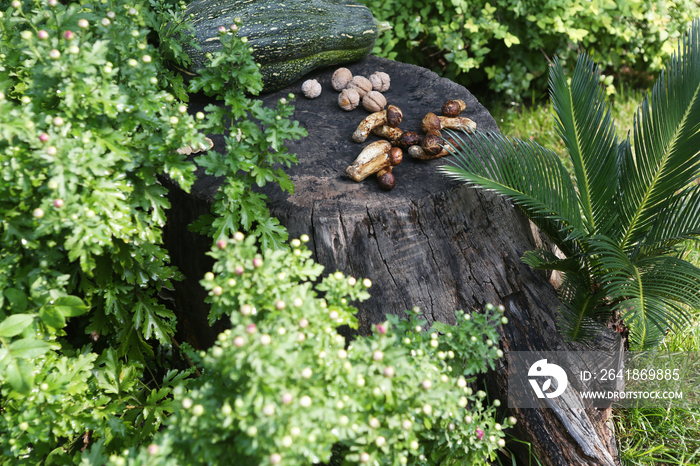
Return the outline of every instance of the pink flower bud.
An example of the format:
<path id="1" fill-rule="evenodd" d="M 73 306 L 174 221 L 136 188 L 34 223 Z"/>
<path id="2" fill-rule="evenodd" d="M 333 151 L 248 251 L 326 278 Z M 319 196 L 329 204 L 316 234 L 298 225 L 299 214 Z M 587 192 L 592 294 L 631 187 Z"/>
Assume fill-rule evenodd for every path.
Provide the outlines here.
<path id="1" fill-rule="evenodd" d="M 299 327 L 303 329 L 304 328 L 308 327 L 309 323 L 309 322 L 306 318 L 302 318 L 299 322 Z"/>
<path id="2" fill-rule="evenodd" d="M 227 32 L 225 27 L 224 26 L 220 26 L 218 29 L 219 34 L 225 34 Z"/>
<path id="3" fill-rule="evenodd" d="M 56 208 L 60 208 L 64 205 L 64 201 L 61 199 L 58 199 L 54 200 L 54 205 Z"/>
<path id="4" fill-rule="evenodd" d="M 219 249 L 223 249 L 226 247 L 227 243 L 224 239 L 220 239 L 216 244 Z"/>
<path id="5" fill-rule="evenodd" d="M 49 135 L 45 133 L 43 133 L 39 136 L 39 140 L 42 142 L 47 142 L 49 139 Z"/>
<path id="6" fill-rule="evenodd" d="M 257 327 L 256 324 L 252 323 L 246 327 L 246 332 L 249 334 L 253 334 L 257 331 Z"/>
<path id="7" fill-rule="evenodd" d="M 244 272 L 244 268 L 241 266 L 236 266 L 235 269 L 235 273 L 238 275 L 242 275 Z"/>
<path id="8" fill-rule="evenodd" d="M 293 395 L 289 393 L 284 393 L 282 396 L 282 402 L 286 405 L 290 404 L 293 400 Z"/>
<path id="9" fill-rule="evenodd" d="M 477 437 L 480 440 L 482 440 L 484 436 L 484 431 L 482 429 L 478 428 L 476 429 Z"/>
<path id="10" fill-rule="evenodd" d="M 244 346 L 245 342 L 245 340 L 243 337 L 239 336 L 238 336 L 234 338 L 233 342 L 235 346 L 240 348 L 240 347 Z"/>
<path id="11" fill-rule="evenodd" d="M 60 58 L 61 54 L 59 53 L 61 52 L 56 49 L 53 49 L 49 52 L 49 56 L 50 58 L 55 60 Z"/>
<path id="12" fill-rule="evenodd" d="M 382 360 L 384 356 L 382 352 L 378 350 L 375 350 L 373 354 L 373 360 L 376 361 L 380 361 Z"/>
<path id="13" fill-rule="evenodd" d="M 376 326 L 378 333 L 382 334 L 386 334 L 387 330 L 387 329 L 386 325 L 382 324 L 379 324 Z"/>
<path id="14" fill-rule="evenodd" d="M 66 30 L 63 35 L 66 40 L 72 40 L 75 38 L 75 34 L 70 30 Z"/>
<path id="15" fill-rule="evenodd" d="M 37 34 L 38 38 L 43 40 L 48 39 L 49 35 L 47 31 L 43 30 L 39 30 Z"/>
<path id="16" fill-rule="evenodd" d="M 253 259 L 253 266 L 256 268 L 258 268 L 262 266 L 263 264 L 263 260 L 260 258 L 257 257 Z"/>

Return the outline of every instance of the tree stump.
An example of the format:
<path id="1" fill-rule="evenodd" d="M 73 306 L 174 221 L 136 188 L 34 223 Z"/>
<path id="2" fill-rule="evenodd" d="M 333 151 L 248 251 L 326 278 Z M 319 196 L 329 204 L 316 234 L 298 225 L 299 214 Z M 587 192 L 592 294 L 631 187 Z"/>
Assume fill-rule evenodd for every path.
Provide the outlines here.
<path id="1" fill-rule="evenodd" d="M 374 176 L 358 183 L 346 177 L 345 171 L 366 144 L 378 138 L 372 135 L 365 144 L 357 144 L 350 138 L 356 126 L 368 113 L 361 107 L 351 112 L 341 111 L 329 80 L 336 67 L 319 70 L 303 79 L 316 78 L 324 89 L 319 99 L 305 100 L 300 90 L 301 81 L 285 89 L 261 97 L 267 107 L 292 91 L 297 96 L 293 118 L 308 130 L 308 137 L 286 144 L 300 162 L 287 171 L 296 187 L 292 196 L 272 186 L 263 187 L 271 212 L 288 230 L 291 239 L 308 233 L 315 260 L 326 267 L 326 274 L 339 270 L 348 275 L 372 279 L 371 298 L 359 306 L 360 334 L 369 334 L 371 325 L 383 321 L 386 313 L 402 314 L 403 310 L 419 305 L 428 321 L 455 322 L 455 310 L 479 311 L 486 303 L 503 304 L 510 323 L 503 328 L 501 346 L 505 352 L 534 350 L 549 351 L 583 349 L 565 342 L 556 329 L 556 312 L 560 302 L 547 276 L 524 265 L 519 257 L 546 241 L 519 210 L 495 195 L 472 189 L 435 172 L 445 160 L 416 161 L 405 155 L 403 162 L 393 169 L 397 184 L 391 192 L 381 191 Z M 548 409 L 514 409 L 508 412 L 519 420 L 513 432 L 517 438 L 532 443 L 532 451 L 544 465 L 617 465 L 615 441 L 606 423 L 606 413 L 584 409 L 577 400 L 557 398 Z M 195 344 L 206 348 L 220 329 L 211 330 L 206 327 L 205 293 L 197 283 L 212 263 L 204 254 L 211 246 L 211 240 L 187 231 L 187 224 L 208 210 L 222 180 L 201 175 L 189 195 L 165 180 L 172 202 L 165 238 L 173 262 L 188 278 L 175 289 L 176 305 L 186 313 L 184 324 L 193 331 Z M 370 76 L 374 71 L 385 71 L 391 78 L 391 88 L 384 94 L 388 102 L 402 109 L 404 116 L 400 129 L 420 131 L 420 121 L 427 112 L 438 113 L 446 99 L 461 99 L 468 104 L 462 115 L 475 121 L 479 130 L 498 131 L 497 122 L 468 90 L 423 68 L 370 56 L 347 66 L 354 75 Z M 504 359 L 501 366 L 485 377 L 490 397 L 506 400 L 507 383 Z M 599 342 L 606 350 L 616 344 L 615 334 L 606 334 Z M 196 98 L 190 105 L 190 112 L 200 111 L 208 102 Z M 528 457 L 515 443 L 510 449 L 523 459 Z M 215 150 L 222 150 L 223 139 L 214 137 Z"/>

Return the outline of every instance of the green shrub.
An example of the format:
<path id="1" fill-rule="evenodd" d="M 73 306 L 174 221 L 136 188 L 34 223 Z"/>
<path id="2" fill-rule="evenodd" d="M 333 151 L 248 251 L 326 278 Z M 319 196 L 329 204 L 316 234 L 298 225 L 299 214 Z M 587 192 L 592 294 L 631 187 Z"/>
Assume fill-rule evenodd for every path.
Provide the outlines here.
<path id="1" fill-rule="evenodd" d="M 217 262 L 201 283 L 210 294 L 211 321 L 230 316 L 232 327 L 220 335 L 214 348 L 191 356 L 203 374 L 191 383 L 189 390 L 175 388 L 178 409 L 166 422 L 167 428 L 150 447 L 131 450 L 127 464 L 167 464 L 175 459 L 178 464 L 219 464 L 225 457 L 246 464 L 275 465 L 306 465 L 330 460 L 332 445 L 343 446 L 337 450 L 349 463 L 374 464 L 444 464 L 461 460 L 468 464 L 485 464 L 505 442 L 503 429 L 515 423 L 512 418 L 497 424 L 494 405 L 486 401 L 484 391 L 475 392 L 468 384 L 477 373 L 487 370 L 502 353 L 496 345 L 501 314 L 491 305 L 484 314 L 457 314 L 457 326 L 436 323 L 430 332 L 422 331 L 425 322 L 415 308 L 409 320 L 390 315 L 387 323 L 376 325 L 373 336 L 357 338 L 349 344 L 337 332 L 338 325 L 358 326 L 350 301 L 366 300 L 371 282 L 334 272 L 316 283 L 324 268 L 309 259 L 311 254 L 298 239 L 292 241 L 293 251 L 257 251 L 255 240 L 238 233 L 233 240 L 222 242 L 210 252 Z M 124 464 L 125 457 L 111 457 L 111 465 Z M 95 466 L 108 458 L 95 456 Z"/>
<path id="2" fill-rule="evenodd" d="M 303 136 L 286 98 L 270 109 L 248 95 L 260 91 L 261 77 L 245 43 L 229 31 L 222 31 L 223 53 L 212 56 L 212 67 L 186 87 L 181 79 L 166 68 L 163 59 L 181 60 L 177 39 L 186 37 L 188 28 L 180 9 L 154 0 L 148 5 L 103 1 L 93 4 L 13 0 L 0 2 L 0 337 L 0 464 L 125 464 L 125 450 L 133 461 L 153 464 L 155 451 L 173 454 L 161 464 L 200 464 L 215 457 L 219 461 L 252 458 L 270 462 L 278 448 L 287 444 L 286 433 L 268 430 L 292 426 L 269 416 L 269 403 L 279 412 L 287 405 L 305 430 L 316 429 L 317 438 L 294 439 L 290 459 L 327 458 L 332 444 L 344 445 L 349 458 L 377 457 L 437 462 L 446 457 L 485 459 L 503 445 L 502 430 L 513 422 L 497 423 L 483 392 L 469 393 L 466 380 L 502 355 L 496 347 L 498 315 L 494 311 L 463 320 L 455 330 L 437 324 L 434 329 L 454 336 L 435 339 L 414 329 L 422 322 L 392 320 L 388 333 L 356 341 L 340 363 L 342 343 L 334 328 L 353 322 L 351 300 L 367 298 L 366 285 L 335 274 L 312 286 L 322 271 L 297 240 L 289 252 L 285 231 L 270 216 L 262 197 L 251 192 L 251 185 L 273 182 L 290 191 L 293 187 L 285 173 L 272 165 L 296 161 L 284 148 L 284 140 Z M 158 299 L 158 292 L 182 277 L 171 265 L 160 241 L 169 203 L 156 175 L 166 174 L 189 190 L 197 164 L 227 180 L 211 214 L 193 226 L 214 236 L 216 268 L 203 282 L 212 295 L 212 321 L 232 317 L 232 328 L 205 354 L 185 353 L 174 339 L 175 314 Z M 205 153 L 190 161 L 177 149 L 204 144 L 203 132 L 228 133 L 225 154 Z M 208 106 L 205 114 L 189 115 L 185 101 L 190 91 L 222 96 L 231 109 Z M 393 366 L 393 375 L 371 357 L 379 350 Z M 347 384 L 354 384 L 343 412 L 337 403 Z M 284 405 L 276 396 L 287 386 L 295 403 Z M 307 339 L 299 343 L 299 320 L 308 318 Z M 310 379 L 300 379 L 302 365 L 313 367 Z M 428 369 L 433 390 L 420 388 Z M 380 430 L 370 430 L 370 414 L 382 423 Z M 250 239 L 241 242 L 238 228 L 248 230 Z M 238 350 L 236 337 L 246 337 L 245 347 Z M 252 305 L 249 315 L 239 311 L 246 302 Z M 313 402 L 308 404 L 300 390 L 308 390 Z M 269 345 L 257 337 L 264 332 L 270 335 Z M 251 425 L 261 433 L 250 439 Z M 410 346 L 394 344 L 410 337 Z M 354 421 L 343 427 L 343 414 Z M 356 386 L 361 374 L 367 387 Z M 255 337 L 246 330 L 255 322 Z"/>
<path id="3" fill-rule="evenodd" d="M 690 321 L 689 309 L 700 309 L 700 269 L 683 258 L 691 241 L 697 245 L 700 239 L 700 185 L 694 182 L 700 175 L 697 128 L 700 122 L 700 21 L 696 19 L 678 51 L 667 63 L 652 91 L 638 107 L 632 128 L 625 139 L 618 139 L 604 90 L 599 83 L 600 70 L 588 55 L 581 54 L 571 79 L 567 78 L 559 61 L 555 60 L 550 72 L 552 106 L 555 111 L 555 127 L 568 153 L 573 174 L 569 174 L 556 154 L 530 140 L 521 141 L 495 134 L 478 133 L 463 136 L 452 149 L 455 157 L 439 171 L 475 187 L 493 191 L 513 201 L 558 246 L 561 256 L 546 250 L 528 251 L 522 259 L 535 269 L 560 271 L 564 278 L 559 291 L 563 302 L 559 322 L 562 332 L 575 341 L 595 336 L 603 324 L 610 321 L 623 323 L 629 333 L 629 346 L 635 350 L 653 349 L 662 341 L 670 330 L 681 328 Z"/>
<path id="4" fill-rule="evenodd" d="M 464 85 L 487 82 L 488 88 L 510 101 L 518 101 L 530 92 L 541 93 L 545 91 L 549 57 L 559 56 L 564 64 L 582 49 L 588 51 L 609 74 L 629 70 L 644 73 L 657 73 L 674 48 L 673 41 L 679 37 L 694 17 L 700 15 L 700 6 L 696 0 L 680 0 L 676 2 L 591 0 L 583 2 L 571 0 L 514 2 L 502 0 L 469 2 L 465 0 L 422 2 L 411 0 L 360 0 L 372 10 L 377 19 L 390 22 L 395 29 L 380 36 L 374 50 L 375 54 L 427 67 Z"/>

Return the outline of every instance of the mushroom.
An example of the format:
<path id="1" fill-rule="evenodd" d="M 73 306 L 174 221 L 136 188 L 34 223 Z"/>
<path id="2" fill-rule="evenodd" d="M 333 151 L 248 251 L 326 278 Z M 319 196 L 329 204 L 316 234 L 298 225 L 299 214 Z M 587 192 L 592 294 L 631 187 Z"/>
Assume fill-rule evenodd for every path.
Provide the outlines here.
<path id="1" fill-rule="evenodd" d="M 393 145 L 397 145 L 397 141 L 402 137 L 404 133 L 401 129 L 388 126 L 389 125 L 382 125 L 373 128 L 371 132 L 377 136 L 387 139 Z"/>
<path id="2" fill-rule="evenodd" d="M 351 111 L 355 109 L 359 105 L 360 97 L 356 91 L 352 89 L 345 89 L 338 95 L 338 104 L 343 110 L 347 111 Z"/>
<path id="3" fill-rule="evenodd" d="M 412 131 L 407 131 L 402 133 L 402 135 L 395 141 L 395 145 L 403 149 L 406 149 L 411 146 L 415 145 L 420 144 L 421 140 L 420 136 L 416 132 Z"/>
<path id="4" fill-rule="evenodd" d="M 439 131 L 430 131 L 423 139 L 421 143 L 421 147 L 426 154 L 431 155 L 435 155 L 441 152 L 443 149 L 442 147 L 443 139 Z"/>
<path id="5" fill-rule="evenodd" d="M 370 91 L 362 97 L 362 103 L 365 109 L 371 112 L 376 112 L 384 109 L 387 103 L 385 97 L 380 92 L 376 91 Z"/>
<path id="6" fill-rule="evenodd" d="M 347 84 L 346 89 L 353 89 L 357 91 L 360 97 L 364 97 L 368 92 L 372 91 L 373 87 L 370 81 L 366 78 L 362 76 L 354 76 L 351 81 Z"/>
<path id="7" fill-rule="evenodd" d="M 415 159 L 424 160 L 429 160 L 437 158 L 442 157 L 449 154 L 447 150 L 443 148 L 439 153 L 433 155 L 427 154 L 421 146 L 417 145 L 413 145 L 408 148 L 408 152 L 409 156 Z"/>
<path id="8" fill-rule="evenodd" d="M 463 111 L 466 109 L 466 103 L 461 100 L 447 100 L 442 107 L 442 114 L 447 117 L 455 117 L 459 115 Z"/>
<path id="9" fill-rule="evenodd" d="M 360 143 L 365 141 L 372 130 L 376 127 L 384 125 L 388 125 L 392 127 L 396 127 L 400 124 L 403 115 L 400 109 L 393 105 L 389 105 L 387 109 L 372 114 L 363 119 L 353 134 L 352 139 L 356 142 Z"/>
<path id="10" fill-rule="evenodd" d="M 421 128 L 423 132 L 427 134 L 431 131 L 440 131 L 441 127 L 441 123 L 437 115 L 433 113 L 427 113 L 424 117 L 421 123 Z"/>
<path id="11" fill-rule="evenodd" d="M 464 117 L 452 117 L 438 116 L 440 123 L 441 129 L 458 129 L 463 130 L 470 133 L 476 130 L 477 126 L 475 122 L 468 118 Z"/>
<path id="12" fill-rule="evenodd" d="M 392 172 L 392 166 L 385 168 L 378 171 L 376 175 L 378 180 L 379 187 L 383 190 L 392 190 L 395 184 L 395 180 L 394 176 Z"/>
<path id="13" fill-rule="evenodd" d="M 403 152 L 400 148 L 396 147 L 392 147 L 390 151 L 389 152 L 389 159 L 391 166 L 395 166 L 401 163 L 403 158 Z"/>
<path id="14" fill-rule="evenodd" d="M 348 68 L 341 67 L 334 72 L 331 79 L 332 85 L 335 91 L 340 91 L 346 88 L 347 84 L 351 81 L 353 77 L 351 72 Z"/>
<path id="15" fill-rule="evenodd" d="M 346 174 L 352 179 L 359 182 L 382 169 L 392 166 L 392 161 L 396 164 L 400 163 L 401 159 L 391 155 L 392 146 L 388 141 L 380 140 L 372 143 L 366 146 L 351 165 L 347 167 Z"/>

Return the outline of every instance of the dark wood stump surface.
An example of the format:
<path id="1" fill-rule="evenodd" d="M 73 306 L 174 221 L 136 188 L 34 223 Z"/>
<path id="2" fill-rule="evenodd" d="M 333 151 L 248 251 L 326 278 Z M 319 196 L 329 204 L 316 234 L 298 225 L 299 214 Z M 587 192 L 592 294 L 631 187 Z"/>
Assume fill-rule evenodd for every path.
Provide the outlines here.
<path id="1" fill-rule="evenodd" d="M 585 349 L 565 342 L 556 328 L 557 295 L 547 276 L 524 265 L 519 258 L 526 252 L 547 242 L 518 209 L 496 195 L 468 188 L 437 173 L 436 168 L 446 160 L 416 161 L 407 157 L 393 170 L 397 186 L 391 191 L 381 191 L 374 176 L 359 183 L 346 178 L 345 171 L 366 144 L 379 138 L 372 136 L 363 144 L 354 143 L 350 137 L 360 121 L 370 113 L 360 107 L 348 113 L 337 106 L 337 95 L 329 82 L 336 67 L 317 70 L 295 84 L 274 93 L 261 96 L 265 106 L 271 106 L 291 92 L 296 95 L 294 117 L 309 133 L 308 137 L 285 144 L 300 162 L 287 170 L 296 188 L 292 196 L 271 185 L 261 189 L 269 198 L 269 209 L 289 231 L 290 239 L 308 233 L 315 260 L 325 266 L 326 274 L 339 270 L 348 275 L 372 279 L 371 298 L 359 305 L 360 334 L 368 334 L 371 325 L 383 321 L 386 313 L 396 314 L 419 305 L 428 321 L 454 322 L 455 310 L 479 311 L 486 303 L 504 304 L 510 323 L 503 327 L 501 346 L 504 351 L 548 351 Z M 604 411 L 585 410 L 575 398 L 554 399 L 550 409 L 513 409 L 508 412 L 520 420 L 512 432 L 518 438 L 532 443 L 532 450 L 544 465 L 618 465 L 616 446 Z M 211 268 L 211 260 L 203 254 L 210 249 L 212 240 L 187 231 L 186 225 L 208 211 L 223 180 L 199 174 L 198 181 L 188 195 L 166 180 L 172 205 L 164 238 L 173 262 L 188 278 L 176 286 L 175 301 L 185 315 L 181 320 L 189 333 L 188 340 L 201 347 L 210 345 L 220 328 L 209 329 L 206 324 L 205 293 L 196 282 Z M 463 99 L 468 105 L 462 115 L 476 121 L 478 130 L 499 131 L 491 115 L 468 90 L 423 68 L 371 56 L 346 66 L 355 75 L 369 76 L 375 71 L 384 71 L 391 76 L 391 88 L 384 94 L 388 102 L 402 109 L 404 116 L 400 129 L 420 131 L 420 121 L 427 112 L 438 113 L 446 99 Z M 491 397 L 507 400 L 506 370 L 503 365 L 485 377 Z M 305 99 L 300 88 L 304 79 L 317 79 L 324 89 L 319 99 Z M 608 350 L 617 344 L 616 334 L 603 334 L 598 344 Z M 190 102 L 190 112 L 201 111 L 209 102 L 200 97 Z M 213 137 L 216 151 L 223 152 L 223 137 Z M 513 443 L 509 447 L 524 459 L 526 450 Z"/>

